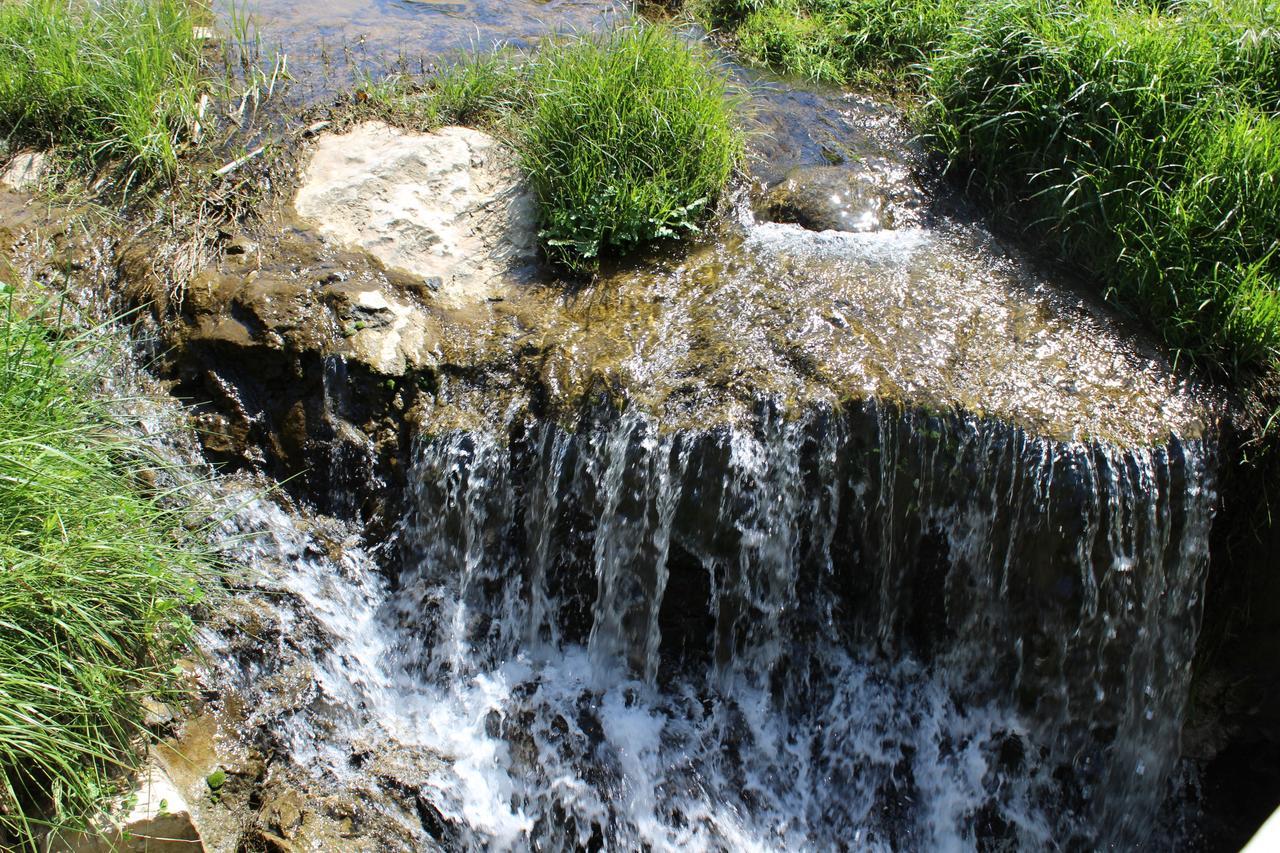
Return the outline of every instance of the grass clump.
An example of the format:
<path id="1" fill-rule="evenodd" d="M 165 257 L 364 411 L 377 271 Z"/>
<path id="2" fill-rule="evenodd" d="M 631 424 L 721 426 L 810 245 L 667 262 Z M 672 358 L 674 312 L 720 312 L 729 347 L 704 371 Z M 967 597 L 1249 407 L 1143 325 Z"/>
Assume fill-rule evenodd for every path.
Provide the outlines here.
<path id="1" fill-rule="evenodd" d="M 1275 113 L 1280 85 L 1274 35 L 1280 12 L 1251 0 L 1175 3 L 1163 8 L 1104 0 L 1076 2 L 1014 1 L 983 6 L 932 57 L 927 73 L 928 108 L 923 116 L 935 142 L 969 184 L 1009 218 L 1047 241 L 1057 254 L 1100 280 L 1114 299 L 1150 321 L 1171 347 L 1233 377 L 1275 370 L 1280 354 L 1280 117 Z"/>
<path id="2" fill-rule="evenodd" d="M 606 34 L 548 40 L 533 54 L 508 53 L 467 59 L 431 79 L 423 91 L 396 79 L 368 87 L 370 101 L 388 120 L 426 130 L 445 124 L 465 124 L 493 130 L 511 141 L 539 203 L 540 238 L 549 259 L 572 270 L 590 271 L 604 255 L 626 253 L 646 243 L 695 232 L 720 195 L 742 155 L 745 143 L 734 116 L 738 100 L 706 51 L 668 28 L 637 22 Z"/>
<path id="3" fill-rule="evenodd" d="M 201 85 L 199 74 L 200 48 L 193 34 L 194 8 L 184 0 L 15 0 L 0 4 L 0 132 L 27 144 L 66 146 L 72 153 L 99 162 L 108 159 L 122 160 L 131 174 L 173 173 L 180 143 L 194 120 Z"/>
<path id="4" fill-rule="evenodd" d="M 543 240 L 552 256 L 572 266 L 591 262 L 607 249 L 625 251 L 648 241 L 696 231 L 699 218 L 714 204 L 742 154 L 743 146 L 724 78 L 716 72 L 706 52 L 667 29 L 636 24 L 602 37 L 553 42 L 542 48 L 528 78 L 530 107 L 517 136 L 520 158 L 540 203 Z"/>
<path id="5" fill-rule="evenodd" d="M 177 517 L 138 493 L 135 483 L 148 466 L 138 448 L 111 429 L 111 418 L 95 398 L 94 379 L 86 368 L 83 342 L 62 340 L 34 321 L 18 318 L 6 297 L 0 322 L 0 847 L 31 848 L 42 826 L 76 826 L 103 804 L 133 760 L 132 747 L 140 731 L 139 699 L 171 689 L 175 659 L 191 638 L 191 625 L 184 608 L 198 596 L 194 581 L 203 563 Z"/>
<path id="6" fill-rule="evenodd" d="M 948 35 L 966 5 L 963 0 L 693 0 L 690 4 L 695 14 L 709 24 L 733 32 L 738 49 L 749 58 L 819 81 L 837 83 L 877 81 L 909 72 L 913 64 L 922 61 L 937 42 Z"/>

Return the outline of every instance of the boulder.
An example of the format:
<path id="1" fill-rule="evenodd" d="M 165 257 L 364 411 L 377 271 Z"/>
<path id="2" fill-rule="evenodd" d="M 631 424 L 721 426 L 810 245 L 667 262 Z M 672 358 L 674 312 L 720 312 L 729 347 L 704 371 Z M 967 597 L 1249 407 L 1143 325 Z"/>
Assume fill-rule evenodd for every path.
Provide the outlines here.
<path id="1" fill-rule="evenodd" d="M 469 128 L 447 127 L 432 133 L 412 133 L 378 122 L 364 122 L 344 133 L 319 136 L 294 201 L 295 212 L 327 239 L 343 247 L 363 249 L 388 267 L 416 277 L 443 304 L 456 306 L 483 301 L 500 293 L 509 275 L 536 259 L 536 212 L 532 196 L 521 182 L 512 152 L 490 136 Z"/>

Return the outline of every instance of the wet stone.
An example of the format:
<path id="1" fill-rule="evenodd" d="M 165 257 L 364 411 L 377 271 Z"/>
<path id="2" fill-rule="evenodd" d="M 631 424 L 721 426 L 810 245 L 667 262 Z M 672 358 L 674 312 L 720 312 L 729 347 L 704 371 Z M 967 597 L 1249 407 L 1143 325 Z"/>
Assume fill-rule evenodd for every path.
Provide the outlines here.
<path id="1" fill-rule="evenodd" d="M 802 166 L 791 169 L 781 182 L 768 190 L 758 206 L 757 214 L 765 221 L 796 224 L 808 230 L 864 233 L 894 228 L 921 206 L 921 194 L 905 174 L 894 174 L 888 170 L 869 169 L 856 164 L 849 166 Z"/>

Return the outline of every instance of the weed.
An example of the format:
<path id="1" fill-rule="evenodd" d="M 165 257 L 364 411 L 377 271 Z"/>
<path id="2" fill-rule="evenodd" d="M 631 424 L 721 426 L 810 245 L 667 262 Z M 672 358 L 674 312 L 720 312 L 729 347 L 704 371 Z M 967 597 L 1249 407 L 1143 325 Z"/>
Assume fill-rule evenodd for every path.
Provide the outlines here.
<path id="1" fill-rule="evenodd" d="M 736 36 L 738 47 L 748 58 L 817 80 L 840 83 L 872 79 L 872 74 L 899 76 L 927 56 L 931 48 L 948 35 L 963 9 L 960 0 L 755 0 L 694 0 L 691 5 L 696 15 L 711 26 L 730 27 Z"/>
<path id="2" fill-rule="evenodd" d="M 1280 126 L 1269 110 L 1280 91 L 1269 68 L 1275 55 L 1243 48 L 1223 56 L 1222 44 L 1240 45 L 1239 33 L 1249 30 L 1226 15 L 1231 4 L 1173 6 L 1167 11 L 1099 0 L 1077 3 L 1018 0 L 984 7 L 934 55 L 928 69 L 929 106 L 924 115 L 933 139 L 972 188 L 984 195 L 1005 218 L 1047 241 L 1059 256 L 1100 279 L 1118 303 L 1145 318 L 1176 351 L 1234 377 L 1272 368 L 1280 354 L 1280 259 L 1276 252 L 1280 221 Z"/>

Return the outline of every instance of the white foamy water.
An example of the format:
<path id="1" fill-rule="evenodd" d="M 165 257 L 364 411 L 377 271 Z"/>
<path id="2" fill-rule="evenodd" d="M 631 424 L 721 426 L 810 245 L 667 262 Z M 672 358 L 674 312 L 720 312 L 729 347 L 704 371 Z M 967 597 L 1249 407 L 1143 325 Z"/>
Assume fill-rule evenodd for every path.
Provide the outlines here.
<path id="1" fill-rule="evenodd" d="M 245 552 L 301 600 L 329 640 L 317 670 L 322 696 L 291 720 L 293 757 L 323 773 L 354 775 L 348 758 L 359 744 L 387 743 L 437 757 L 421 789 L 445 821 L 444 844 L 468 849 L 955 850 L 1137 843 L 1148 831 L 1173 763 L 1196 628 L 1212 491 L 1203 452 L 1195 442 L 1134 451 L 1041 441 L 988 421 L 908 415 L 866 407 L 789 421 L 764 410 L 757 429 L 665 434 L 638 415 L 586 425 L 576 434 L 543 424 L 511 441 L 469 432 L 438 436 L 418 449 L 411 506 L 397 537 L 400 576 L 386 582 L 379 571 L 390 555 L 348 546 L 336 562 L 293 517 L 264 501 L 242 510 L 230 529 L 262 532 Z"/>

